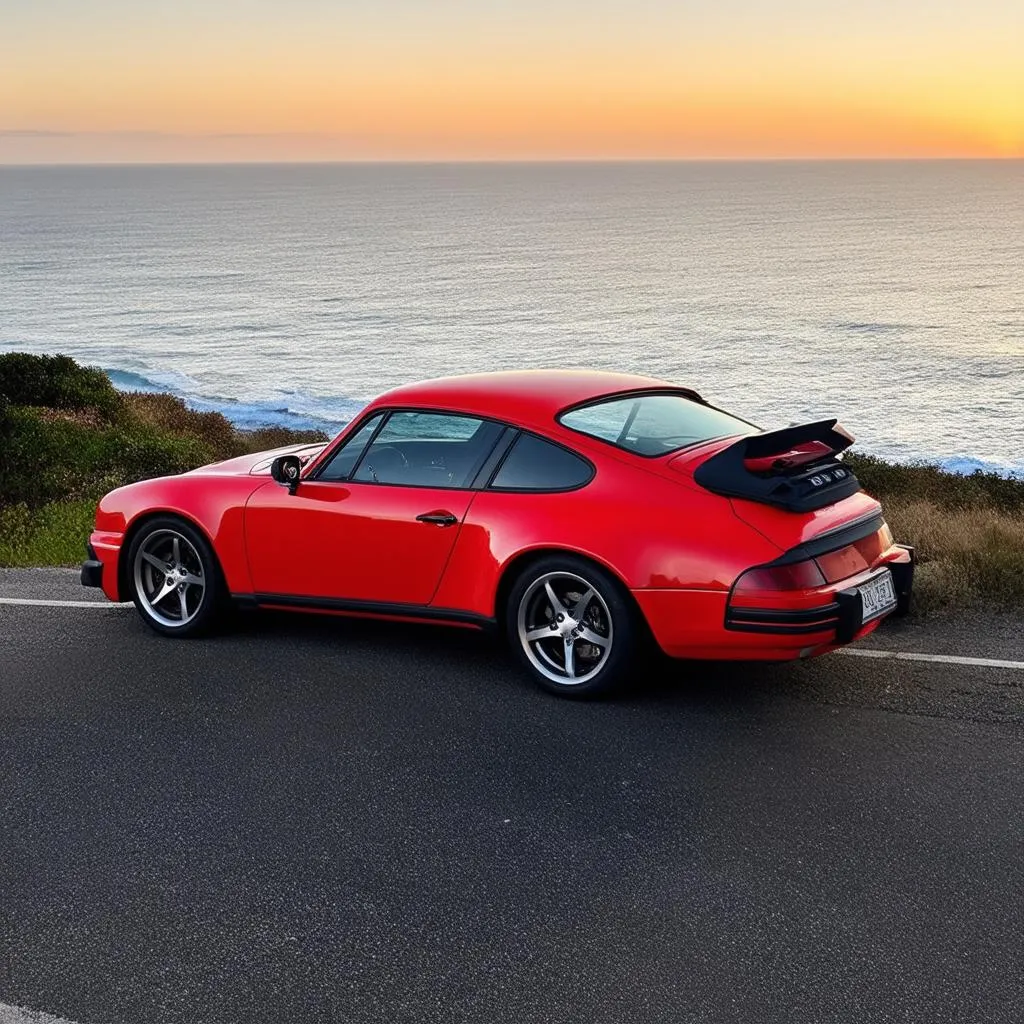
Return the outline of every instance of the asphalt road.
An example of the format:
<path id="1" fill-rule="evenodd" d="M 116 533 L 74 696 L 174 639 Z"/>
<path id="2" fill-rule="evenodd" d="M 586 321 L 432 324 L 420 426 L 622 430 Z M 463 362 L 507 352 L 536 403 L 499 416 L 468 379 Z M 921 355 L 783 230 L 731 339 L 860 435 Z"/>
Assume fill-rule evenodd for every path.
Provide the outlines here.
<path id="1" fill-rule="evenodd" d="M 130 609 L 0 607 L 0 1003 L 23 1005 L 81 1022 L 615 1022 L 1019 1022 L 1024 1016 L 1024 671 L 833 657 L 783 668 L 641 665 L 632 691 L 617 700 L 586 704 L 558 701 L 533 688 L 490 642 L 467 632 L 255 614 L 210 641 L 173 642 L 149 634 Z"/>

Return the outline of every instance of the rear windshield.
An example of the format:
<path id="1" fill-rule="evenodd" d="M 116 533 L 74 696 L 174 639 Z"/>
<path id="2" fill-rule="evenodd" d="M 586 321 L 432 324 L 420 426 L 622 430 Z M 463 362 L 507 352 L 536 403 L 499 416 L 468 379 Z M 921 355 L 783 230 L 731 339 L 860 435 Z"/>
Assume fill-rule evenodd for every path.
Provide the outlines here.
<path id="1" fill-rule="evenodd" d="M 715 438 L 759 432 L 753 425 L 727 413 L 695 401 L 681 394 L 635 394 L 602 399 L 562 414 L 558 420 L 566 427 L 645 457 L 656 457 Z"/>

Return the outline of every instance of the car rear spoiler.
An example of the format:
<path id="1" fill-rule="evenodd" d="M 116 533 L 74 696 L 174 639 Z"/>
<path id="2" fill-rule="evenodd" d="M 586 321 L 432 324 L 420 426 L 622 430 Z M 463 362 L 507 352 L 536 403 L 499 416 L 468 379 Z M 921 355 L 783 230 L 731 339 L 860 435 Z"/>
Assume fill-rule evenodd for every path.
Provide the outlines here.
<path id="1" fill-rule="evenodd" d="M 796 512 L 813 511 L 860 491 L 860 485 L 855 475 L 836 457 L 854 443 L 854 437 L 833 418 L 743 437 L 706 460 L 694 471 L 694 479 L 702 487 L 717 494 L 760 502 Z"/>

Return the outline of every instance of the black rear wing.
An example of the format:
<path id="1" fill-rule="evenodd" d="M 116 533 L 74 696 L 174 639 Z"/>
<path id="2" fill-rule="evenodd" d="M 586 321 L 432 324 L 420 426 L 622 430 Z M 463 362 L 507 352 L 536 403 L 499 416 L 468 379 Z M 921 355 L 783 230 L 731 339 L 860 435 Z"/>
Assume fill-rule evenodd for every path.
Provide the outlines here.
<path id="1" fill-rule="evenodd" d="M 794 512 L 812 511 L 848 497 L 861 489 L 858 479 L 836 456 L 854 444 L 854 437 L 838 424 L 835 418 L 757 434 L 742 438 L 703 462 L 694 473 L 694 480 L 705 489 L 724 496 L 741 498 L 779 507 Z"/>

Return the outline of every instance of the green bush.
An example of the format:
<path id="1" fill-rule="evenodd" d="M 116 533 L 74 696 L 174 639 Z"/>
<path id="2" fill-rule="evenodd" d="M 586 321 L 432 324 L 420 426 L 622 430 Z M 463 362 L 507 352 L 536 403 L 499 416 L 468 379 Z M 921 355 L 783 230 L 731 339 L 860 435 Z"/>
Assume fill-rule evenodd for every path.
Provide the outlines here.
<path id="1" fill-rule="evenodd" d="M 117 419 L 124 410 L 121 395 L 115 390 L 108 377 L 101 370 L 81 366 L 68 356 L 41 356 L 24 353 L 0 353 L 0 392 L 12 405 L 27 406 L 40 406 L 64 410 L 95 410 L 108 421 Z"/>
<path id="2" fill-rule="evenodd" d="M 237 431 L 221 413 L 191 411 L 181 399 L 165 394 L 119 394 L 101 371 L 82 367 L 66 356 L 37 356 L 20 353 L 0 354 L 0 506 L 21 506 L 31 511 L 51 502 L 93 500 L 115 487 L 145 478 L 180 473 L 214 461 L 296 442 L 326 440 L 318 431 L 300 432 L 277 428 L 249 432 Z"/>
<path id="3" fill-rule="evenodd" d="M 81 559 L 83 541 L 91 528 L 96 500 L 110 489 L 142 479 L 184 472 L 211 462 L 293 443 L 327 440 L 320 432 L 273 428 L 240 432 L 220 413 L 191 411 L 181 399 L 165 394 L 119 394 L 101 371 L 82 367 L 66 356 L 0 355 L 0 566 L 71 564 Z"/>
<path id="4" fill-rule="evenodd" d="M 106 439 L 105 457 L 112 469 L 119 477 L 119 484 L 147 478 L 185 472 L 215 460 L 214 453 L 198 439 L 164 434 L 148 429 L 135 429 L 129 431 L 119 430 L 111 432 Z"/>
<path id="5" fill-rule="evenodd" d="M 84 545 L 93 525 L 96 504 L 91 500 L 77 501 L 56 502 L 34 510 L 24 505 L 0 506 L 0 567 L 55 565 L 73 565 L 81 562 L 84 555 Z"/>
<path id="6" fill-rule="evenodd" d="M 172 436 L 140 425 L 99 427 L 70 418 L 62 418 L 47 410 L 13 407 L 7 412 L 3 456 L 0 460 L 0 504 L 24 504 L 31 507 L 62 499 L 96 498 L 114 487 L 140 479 L 182 472 L 213 460 L 213 453 L 195 438 Z"/>

